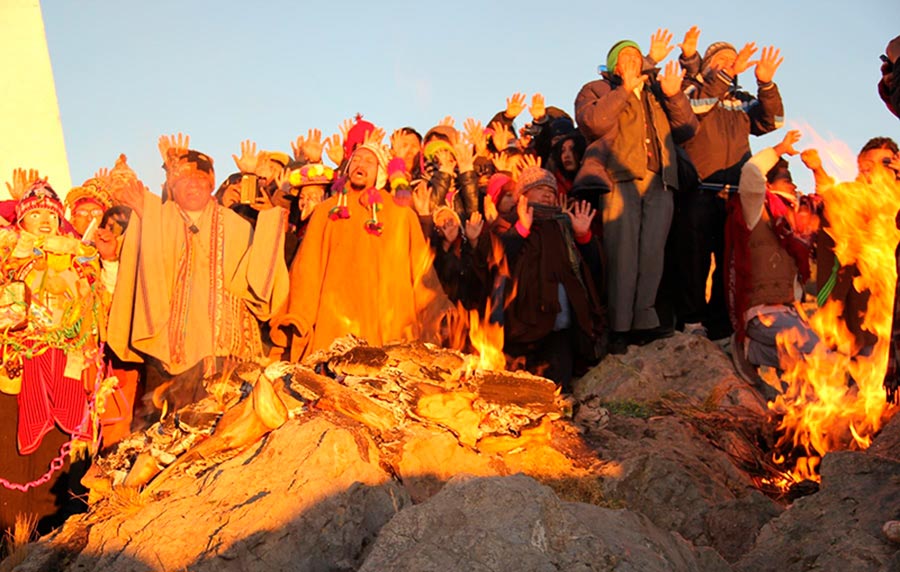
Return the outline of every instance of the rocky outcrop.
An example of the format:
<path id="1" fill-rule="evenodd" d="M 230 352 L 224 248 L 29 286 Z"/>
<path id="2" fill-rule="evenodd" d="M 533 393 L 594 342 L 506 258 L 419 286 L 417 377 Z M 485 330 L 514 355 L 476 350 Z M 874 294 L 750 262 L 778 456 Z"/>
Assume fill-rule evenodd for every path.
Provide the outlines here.
<path id="1" fill-rule="evenodd" d="M 562 571 L 662 571 L 729 570 L 728 565 L 710 549 L 701 550 L 702 555 L 680 536 L 656 527 L 645 516 L 626 510 L 615 510 L 587 504 L 563 502 L 550 489 L 525 476 L 519 475 L 505 478 L 454 478 L 433 498 L 401 512 L 383 528 L 360 572 L 431 572 L 458 570 L 477 572 Z"/>
<path id="2" fill-rule="evenodd" d="M 347 338 L 303 365 L 288 364 L 241 373 L 239 380 L 216 379 L 207 400 L 177 412 L 94 463 L 90 511 L 20 552 L 18 571 L 125 571 L 175 570 L 241 572 L 289 570 L 709 570 L 839 570 L 884 571 L 898 569 L 897 548 L 881 528 L 900 517 L 899 416 L 889 422 L 868 451 L 832 453 L 823 458 L 821 491 L 793 502 L 768 488 L 773 426 L 757 392 L 734 376 L 727 357 L 718 347 L 697 337 L 678 335 L 606 360 L 576 384 L 574 397 L 560 396 L 551 382 L 524 374 L 474 371 L 468 357 L 424 346 L 369 347 Z M 122 486 L 142 458 L 157 476 L 142 490 Z M 247 440 L 246 427 L 262 437 Z"/>

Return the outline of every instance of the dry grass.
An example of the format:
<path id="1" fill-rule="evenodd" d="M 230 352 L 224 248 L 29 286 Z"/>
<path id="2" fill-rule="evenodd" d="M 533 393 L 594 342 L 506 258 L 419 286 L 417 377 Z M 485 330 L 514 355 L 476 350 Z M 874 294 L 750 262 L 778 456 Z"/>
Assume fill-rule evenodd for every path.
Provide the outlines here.
<path id="1" fill-rule="evenodd" d="M 15 521 L 13 527 L 5 531 L 3 540 L 5 557 L 0 566 L 0 572 L 4 572 L 13 569 L 24 561 L 28 554 L 28 545 L 34 537 L 38 520 L 36 515 L 30 513 L 24 514 L 21 513 L 16 515 Z"/>

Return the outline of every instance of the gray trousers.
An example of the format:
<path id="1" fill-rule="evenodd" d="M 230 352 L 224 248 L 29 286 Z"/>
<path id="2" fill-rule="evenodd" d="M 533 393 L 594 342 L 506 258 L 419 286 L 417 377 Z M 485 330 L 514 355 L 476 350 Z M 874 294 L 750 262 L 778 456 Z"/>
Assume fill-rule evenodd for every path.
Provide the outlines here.
<path id="1" fill-rule="evenodd" d="M 805 355 L 811 353 L 819 340 L 818 336 L 792 307 L 789 311 L 769 314 L 764 317 L 765 324 L 759 318 L 755 317 L 748 321 L 746 328 L 747 340 L 747 359 L 752 365 L 780 368 L 776 340 L 777 333 L 790 329 L 796 328 L 806 340 L 799 348 L 800 353 Z M 736 351 L 733 347 L 732 351 Z"/>
<path id="2" fill-rule="evenodd" d="M 603 197 L 603 244 L 608 266 L 607 279 L 609 323 L 613 332 L 622 332 L 659 327 L 660 323 L 655 308 L 655 300 L 663 272 L 664 250 L 674 210 L 672 192 L 666 189 L 659 174 L 649 173 L 645 179 L 614 184 L 612 190 Z"/>

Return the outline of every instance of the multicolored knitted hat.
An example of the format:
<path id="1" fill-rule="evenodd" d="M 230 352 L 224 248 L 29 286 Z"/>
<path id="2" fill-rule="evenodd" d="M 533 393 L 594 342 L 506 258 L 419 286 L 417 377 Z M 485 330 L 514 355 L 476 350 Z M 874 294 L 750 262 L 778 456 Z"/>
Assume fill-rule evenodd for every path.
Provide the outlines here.
<path id="1" fill-rule="evenodd" d="M 701 72 L 704 72 L 708 69 L 712 59 L 716 54 L 724 50 L 730 50 L 736 53 L 737 51 L 733 45 L 727 42 L 722 41 L 718 42 L 715 42 L 709 45 L 703 56 L 701 66 Z"/>
<path id="2" fill-rule="evenodd" d="M 559 190 L 555 176 L 549 171 L 540 167 L 532 166 L 523 169 L 517 181 L 517 190 L 520 197 L 529 191 L 542 186 L 546 186 L 551 188 L 555 191 Z"/>
<path id="3" fill-rule="evenodd" d="M 16 206 L 16 212 L 17 222 L 20 222 L 27 213 L 37 209 L 45 209 L 55 213 L 61 224 L 64 218 L 64 207 L 57 194 L 48 183 L 46 179 L 39 179 L 32 184 L 29 188 L 22 196 Z"/>

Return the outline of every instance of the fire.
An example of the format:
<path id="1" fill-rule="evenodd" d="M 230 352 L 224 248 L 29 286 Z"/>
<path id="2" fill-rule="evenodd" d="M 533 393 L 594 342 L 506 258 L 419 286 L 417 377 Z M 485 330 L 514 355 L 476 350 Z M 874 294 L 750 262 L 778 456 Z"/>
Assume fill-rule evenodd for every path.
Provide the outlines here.
<path id="1" fill-rule="evenodd" d="M 483 320 L 479 320 L 478 312 L 473 310 L 469 314 L 469 338 L 473 347 L 478 353 L 477 370 L 504 370 L 506 366 L 506 358 L 503 352 L 504 334 L 502 325 L 490 321 L 489 304 Z"/>
<path id="2" fill-rule="evenodd" d="M 842 265 L 856 264 L 859 270 L 853 286 L 860 292 L 868 290 L 871 294 L 862 328 L 877 335 L 877 342 L 869 355 L 858 354 L 860 348 L 841 317 L 842 303 L 831 300 L 813 314 L 809 323 L 820 339 L 812 354 L 803 356 L 797 351 L 799 332 L 792 330 L 779 334 L 778 339 L 783 381 L 788 387 L 768 407 L 782 418 L 778 429 L 784 432 L 775 449 L 784 452 L 794 464 L 776 484 L 785 488 L 804 479 L 819 481 L 818 469 L 822 456 L 831 451 L 841 449 L 865 449 L 870 445 L 872 437 L 898 409 L 887 404 L 883 384 L 891 325 L 893 298 L 896 281 L 895 250 L 900 236 L 895 223 L 900 194 L 893 181 L 877 180 L 870 183 L 855 182 L 836 185 L 822 192 L 831 229 L 827 231 L 836 241 L 835 252 Z M 822 149 L 835 162 L 833 146 Z M 773 460 L 778 464 L 788 461 L 777 456 Z"/>

